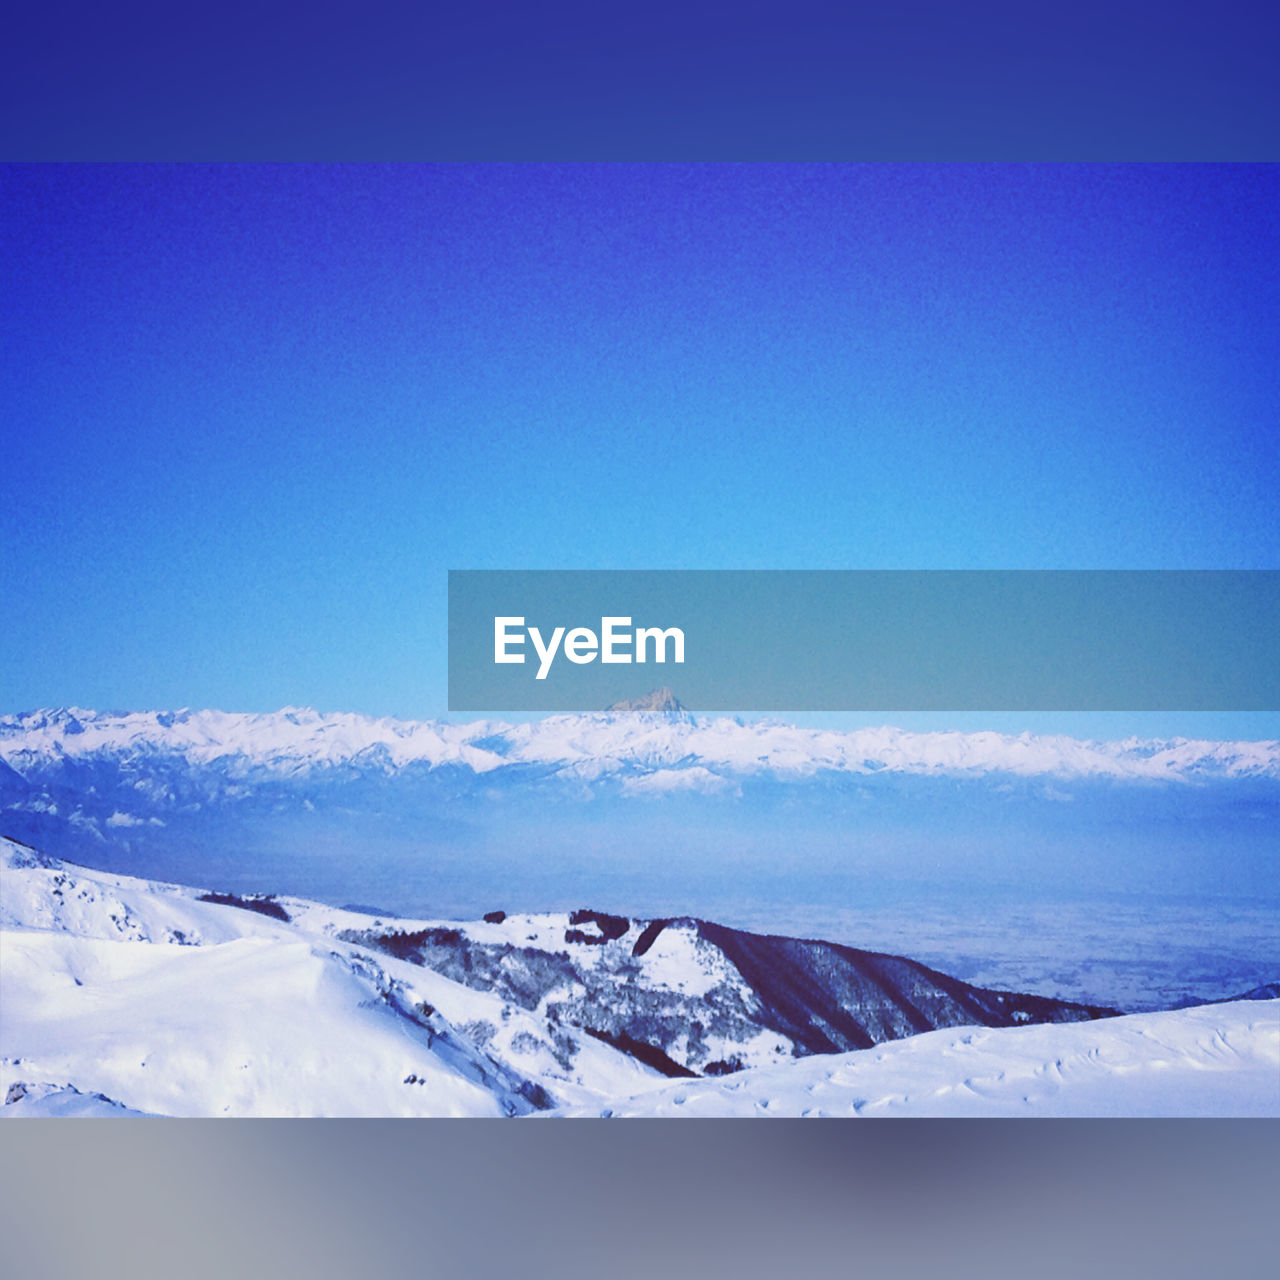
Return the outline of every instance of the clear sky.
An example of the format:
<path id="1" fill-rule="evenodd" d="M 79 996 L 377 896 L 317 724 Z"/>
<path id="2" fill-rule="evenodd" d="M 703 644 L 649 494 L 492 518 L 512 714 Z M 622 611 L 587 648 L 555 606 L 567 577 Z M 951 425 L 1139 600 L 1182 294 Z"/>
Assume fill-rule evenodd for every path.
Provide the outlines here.
<path id="1" fill-rule="evenodd" d="M 1280 169 L 1230 166 L 817 166 L 10 167 L 0 172 L 0 354 L 2 589 L 0 712 L 40 706 L 274 708 L 288 704 L 423 717 L 445 711 L 445 587 L 448 568 L 1274 568 L 1280 565 Z"/>

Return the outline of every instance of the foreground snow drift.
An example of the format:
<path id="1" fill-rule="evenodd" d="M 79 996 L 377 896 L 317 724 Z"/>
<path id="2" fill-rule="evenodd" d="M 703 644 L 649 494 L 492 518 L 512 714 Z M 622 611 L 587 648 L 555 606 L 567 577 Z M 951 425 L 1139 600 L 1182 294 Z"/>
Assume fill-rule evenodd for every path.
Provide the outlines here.
<path id="1" fill-rule="evenodd" d="M 752 1069 L 721 1080 L 686 1081 L 599 1108 L 577 1108 L 559 1114 L 603 1116 L 831 1117 L 840 1116 L 985 1117 L 1012 1116 L 1077 1117 L 1280 1116 L 1280 1001 L 1240 1001 L 1171 1012 L 1131 1015 L 1084 1024 L 931 1032 L 863 1051 L 812 1058 L 783 1066 Z"/>
<path id="2" fill-rule="evenodd" d="M 494 916 L 482 923 L 388 921 L 300 900 L 237 897 L 90 871 L 0 839 L 0 1113 L 4 1115 L 214 1115 L 517 1116 L 552 1110 L 558 1114 L 1280 1114 L 1280 1001 L 1242 1002 L 1164 1014 L 1095 1020 L 1103 1010 L 970 987 L 908 960 L 812 942 L 747 934 L 694 920 L 640 921 L 594 913 Z"/>

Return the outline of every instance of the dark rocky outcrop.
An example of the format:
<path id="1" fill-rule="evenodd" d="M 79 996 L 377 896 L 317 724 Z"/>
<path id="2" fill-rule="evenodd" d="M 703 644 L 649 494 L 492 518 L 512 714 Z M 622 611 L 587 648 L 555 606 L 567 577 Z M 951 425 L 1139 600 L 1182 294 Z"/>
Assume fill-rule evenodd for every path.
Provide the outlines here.
<path id="1" fill-rule="evenodd" d="M 628 932 L 630 925 L 628 918 L 590 910 L 576 910 L 569 916 L 569 923 L 572 927 L 565 932 L 565 943 L 604 944 L 622 937 Z M 598 933 L 587 932 L 579 926 L 594 924 L 599 929 Z"/>

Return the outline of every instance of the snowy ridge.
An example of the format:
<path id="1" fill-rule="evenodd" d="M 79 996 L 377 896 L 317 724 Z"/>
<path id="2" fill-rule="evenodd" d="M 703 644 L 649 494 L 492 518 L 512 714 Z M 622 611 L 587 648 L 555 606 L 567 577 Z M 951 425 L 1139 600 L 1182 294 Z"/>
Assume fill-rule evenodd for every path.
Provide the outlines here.
<path id="1" fill-rule="evenodd" d="M 349 765 L 390 773 L 411 765 L 456 766 L 481 774 L 523 765 L 543 766 L 586 779 L 622 772 L 634 790 L 661 790 L 671 786 L 722 787 L 735 777 L 766 773 L 801 778 L 826 770 L 842 773 L 977 774 L 1188 781 L 1200 777 L 1280 777 L 1280 741 L 1224 742 L 1193 739 L 1093 741 L 1055 735 L 944 732 L 914 733 L 886 726 L 847 731 L 807 729 L 778 722 L 692 716 L 664 690 L 655 696 L 600 713 L 553 716 L 528 724 L 419 722 L 290 708 L 261 715 L 206 711 L 103 713 L 70 708 L 0 718 L 0 759 L 18 774 L 64 760 L 170 756 L 194 767 L 218 762 L 234 771 L 267 770 L 282 777 Z"/>
<path id="2" fill-rule="evenodd" d="M 1108 1011 L 969 987 L 908 960 L 815 942 L 745 933 L 694 920 L 634 920 L 595 912 L 494 914 L 482 922 L 396 921 L 292 898 L 240 897 L 96 872 L 0 839 L 0 1115 L 255 1115 L 806 1114 L 1280 1114 L 1280 1000 L 1203 1006 L 1170 1014 L 1098 1017 Z"/>

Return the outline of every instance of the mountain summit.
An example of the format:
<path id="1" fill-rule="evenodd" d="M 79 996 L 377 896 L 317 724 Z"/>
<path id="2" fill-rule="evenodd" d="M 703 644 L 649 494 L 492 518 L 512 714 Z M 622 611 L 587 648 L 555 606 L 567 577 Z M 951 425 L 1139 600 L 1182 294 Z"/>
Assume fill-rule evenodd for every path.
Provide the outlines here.
<path id="1" fill-rule="evenodd" d="M 664 686 L 641 697 L 617 702 L 607 707 L 607 713 L 618 715 L 642 715 L 674 723 L 692 724 L 695 718 L 679 701 L 670 688 Z"/>

